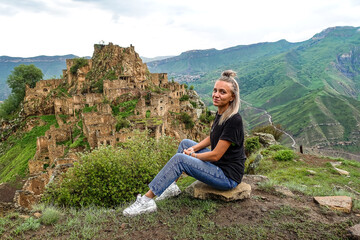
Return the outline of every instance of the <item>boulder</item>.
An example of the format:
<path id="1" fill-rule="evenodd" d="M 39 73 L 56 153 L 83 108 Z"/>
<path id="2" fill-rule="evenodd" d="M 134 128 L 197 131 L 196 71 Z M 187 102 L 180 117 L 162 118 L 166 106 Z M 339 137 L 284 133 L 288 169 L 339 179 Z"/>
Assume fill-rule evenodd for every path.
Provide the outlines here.
<path id="1" fill-rule="evenodd" d="M 334 210 L 338 210 L 344 212 L 349 213 L 351 212 L 352 204 L 352 198 L 347 196 L 325 196 L 323 197 L 314 197 L 314 201 L 318 203 L 322 206 L 325 206 L 330 208 Z"/>
<path id="2" fill-rule="evenodd" d="M 252 135 L 260 137 L 259 138 L 259 142 L 265 146 L 266 147 L 271 146 L 269 145 L 274 145 L 279 144 L 275 139 L 273 135 L 271 134 L 259 132 L 256 132 Z"/>
<path id="3" fill-rule="evenodd" d="M 212 188 L 206 184 L 199 181 L 196 181 L 190 185 L 186 190 L 186 192 L 193 196 L 193 197 L 201 199 L 217 199 L 222 200 L 227 202 L 245 199 L 250 198 L 251 190 L 251 186 L 248 184 L 243 182 L 239 184 L 236 188 L 230 190 L 224 191 Z"/>
<path id="4" fill-rule="evenodd" d="M 360 240 L 360 224 L 356 224 L 358 225 L 355 225 L 348 229 L 349 233 L 350 233 L 352 238 L 350 239 L 353 239 Z"/>

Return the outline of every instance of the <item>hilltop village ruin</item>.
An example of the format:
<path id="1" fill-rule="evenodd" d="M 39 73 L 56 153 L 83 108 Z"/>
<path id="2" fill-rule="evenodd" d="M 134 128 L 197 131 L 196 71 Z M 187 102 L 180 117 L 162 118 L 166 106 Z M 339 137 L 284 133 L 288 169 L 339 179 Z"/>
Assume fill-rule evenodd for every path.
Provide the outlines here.
<path id="1" fill-rule="evenodd" d="M 169 81 L 166 73 L 150 73 L 146 65 L 135 51 L 133 46 L 125 48 L 110 43 L 106 45 L 94 44 L 94 53 L 92 59 L 68 59 L 61 79 L 42 80 L 38 82 L 34 88 L 27 87 L 24 102 L 24 113 L 26 117 L 45 115 L 55 115 L 57 124 L 52 126 L 42 137 L 38 137 L 36 154 L 29 162 L 29 171 L 31 176 L 24 185 L 23 189 L 16 192 L 15 197 L 15 203 L 17 207 L 29 208 L 39 200 L 47 184 L 55 177 L 72 165 L 78 158 L 77 152 L 94 149 L 102 145 L 109 145 L 114 146 L 137 133 L 133 130 L 146 131 L 152 136 L 157 138 L 165 134 L 179 139 L 184 138 L 201 139 L 206 135 L 210 125 L 209 121 L 199 121 L 211 113 L 205 109 L 204 104 L 193 89 L 188 89 L 186 86 L 173 81 Z"/>

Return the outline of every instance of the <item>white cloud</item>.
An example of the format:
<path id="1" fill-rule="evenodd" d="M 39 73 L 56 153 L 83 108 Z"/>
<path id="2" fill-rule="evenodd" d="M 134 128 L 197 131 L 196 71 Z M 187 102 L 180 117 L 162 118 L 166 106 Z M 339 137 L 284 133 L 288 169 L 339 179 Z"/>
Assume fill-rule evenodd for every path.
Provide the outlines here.
<path id="1" fill-rule="evenodd" d="M 98 43 L 102 40 L 127 47 L 132 43 L 140 55 L 150 57 L 165 55 L 176 55 L 188 50 L 214 48 L 221 49 L 237 45 L 284 39 L 293 42 L 306 40 L 326 28 L 341 25 L 360 26 L 360 4 L 355 0 L 304 0 L 300 1 L 276 0 L 269 1 L 265 0 L 220 0 L 185 0 L 179 1 L 157 0 L 134 0 L 130 1 L 116 0 L 1 0 L 0 5 L 0 30 L 2 37 L 0 41 L 0 55 L 20 56 L 25 57 L 40 55 L 52 55 L 75 54 L 80 56 L 91 55 L 93 50 L 93 44 Z"/>

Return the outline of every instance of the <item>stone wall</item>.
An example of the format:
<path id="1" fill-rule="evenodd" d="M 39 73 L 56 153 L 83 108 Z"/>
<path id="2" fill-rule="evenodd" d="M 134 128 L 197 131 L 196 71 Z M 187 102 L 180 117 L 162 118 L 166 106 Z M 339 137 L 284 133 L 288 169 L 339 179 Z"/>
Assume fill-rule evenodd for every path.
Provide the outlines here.
<path id="1" fill-rule="evenodd" d="M 56 89 L 62 82 L 63 84 L 63 79 L 53 79 L 49 80 L 43 80 L 36 82 L 36 86 L 34 88 L 30 88 L 27 84 L 26 86 L 25 93 L 25 97 L 24 101 L 28 101 L 33 99 L 37 99 L 42 97 L 46 97 L 50 92 L 50 91 Z"/>

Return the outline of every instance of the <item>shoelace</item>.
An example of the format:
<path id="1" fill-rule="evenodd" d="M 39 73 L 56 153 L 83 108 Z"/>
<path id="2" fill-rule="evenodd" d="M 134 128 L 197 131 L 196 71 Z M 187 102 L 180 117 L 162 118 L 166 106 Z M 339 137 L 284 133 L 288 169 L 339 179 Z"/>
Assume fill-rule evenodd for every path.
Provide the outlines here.
<path id="1" fill-rule="evenodd" d="M 134 204 L 133 204 L 128 208 L 132 209 L 136 208 L 140 205 L 142 205 L 142 200 L 141 202 L 142 198 L 141 200 L 141 195 L 138 195 L 136 201 L 135 200 Z"/>

